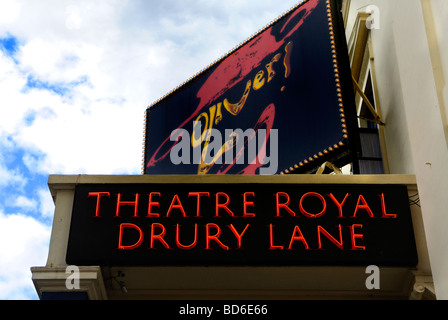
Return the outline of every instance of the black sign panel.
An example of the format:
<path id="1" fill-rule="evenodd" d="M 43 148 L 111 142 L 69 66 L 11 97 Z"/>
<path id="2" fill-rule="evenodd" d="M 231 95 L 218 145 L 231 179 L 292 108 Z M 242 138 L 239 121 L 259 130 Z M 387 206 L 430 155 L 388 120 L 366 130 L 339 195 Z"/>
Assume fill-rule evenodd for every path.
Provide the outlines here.
<path id="1" fill-rule="evenodd" d="M 144 157 L 144 174 L 255 174 L 296 173 L 307 172 L 325 161 L 339 161 L 344 165 L 355 152 L 356 140 L 356 119 L 353 90 L 343 27 L 336 1 L 328 0 L 308 0 L 299 5 L 227 55 L 148 108 L 146 113 Z"/>
<path id="2" fill-rule="evenodd" d="M 406 185 L 321 185 L 249 183 L 234 184 L 214 183 L 157 183 L 153 184 L 81 184 L 76 187 L 72 218 L 66 259 L 68 264 L 85 265 L 179 266 L 196 265 L 280 266 L 325 265 L 344 265 L 413 266 L 417 265 L 417 256 Z"/>

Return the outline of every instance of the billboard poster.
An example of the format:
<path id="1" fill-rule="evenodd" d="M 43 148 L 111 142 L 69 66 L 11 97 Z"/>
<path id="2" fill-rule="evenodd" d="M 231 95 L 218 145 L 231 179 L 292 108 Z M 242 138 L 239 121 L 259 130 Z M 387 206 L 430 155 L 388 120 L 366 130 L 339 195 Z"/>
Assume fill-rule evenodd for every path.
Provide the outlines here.
<path id="1" fill-rule="evenodd" d="M 353 91 L 343 28 L 337 2 L 332 0 L 309 0 L 301 3 L 222 58 L 146 109 L 143 170 L 145 174 L 261 174 L 300 173 L 309 171 L 325 161 L 339 161 L 344 164 L 353 156 L 356 143 Z"/>

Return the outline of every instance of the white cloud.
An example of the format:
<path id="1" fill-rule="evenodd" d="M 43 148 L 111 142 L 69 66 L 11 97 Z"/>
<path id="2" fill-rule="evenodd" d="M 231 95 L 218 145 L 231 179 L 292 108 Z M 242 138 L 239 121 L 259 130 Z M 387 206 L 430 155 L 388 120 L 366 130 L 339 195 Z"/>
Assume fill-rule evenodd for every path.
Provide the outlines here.
<path id="1" fill-rule="evenodd" d="M 30 170 L 42 173 L 112 173 L 117 170 L 126 171 L 139 171 L 141 151 L 141 141 L 143 133 L 143 113 L 125 109 L 119 105 L 101 101 L 97 102 L 89 108 L 89 112 L 85 113 L 80 109 L 71 104 L 60 101 L 58 107 L 53 109 L 57 114 L 49 118 L 41 117 L 36 118 L 32 125 L 24 127 L 16 136 L 17 141 L 24 147 L 34 149 L 46 156 L 37 158 L 29 155 L 26 160 Z"/>
<path id="2" fill-rule="evenodd" d="M 16 20 L 19 15 L 21 7 L 20 3 L 14 0 L 2 0 L 2 2 L 0 2 L 0 25 L 7 24 L 8 24 Z"/>
<path id="3" fill-rule="evenodd" d="M 10 185 L 19 186 L 17 187 L 22 187 L 26 184 L 27 180 L 17 169 L 10 169 L 0 163 L 0 187 L 4 187 Z"/>
<path id="4" fill-rule="evenodd" d="M 50 227 L 45 225 L 30 217 L 18 214 L 8 215 L 0 212 L 0 251 L 0 268 L 1 272 L 0 279 L 0 299 L 24 299 L 37 298 L 31 278 L 30 266 L 45 266 L 48 251 L 48 247 L 50 235 Z"/>
<path id="5" fill-rule="evenodd" d="M 18 129 L 18 124 L 21 120 L 26 109 L 26 105 L 22 95 L 20 92 L 23 87 L 26 83 L 26 79 L 20 72 L 15 65 L 12 59 L 8 58 L 0 51 L 0 76 L 0 105 L 1 103 L 0 112 L 0 134 L 10 134 Z"/>
<path id="6" fill-rule="evenodd" d="M 37 193 L 39 201 L 39 211 L 40 215 L 44 218 L 50 218 L 53 216 L 54 212 L 54 203 L 50 192 L 47 187 L 46 189 L 42 188 L 37 191 Z"/>
<path id="7" fill-rule="evenodd" d="M 69 41 L 62 39 L 58 41 L 50 40 L 45 40 L 41 38 L 35 38 L 21 46 L 19 54 L 17 56 L 21 69 L 39 80 L 51 83 L 69 83 L 78 81 L 83 77 L 95 73 L 97 66 L 101 59 L 102 49 L 97 46 L 80 42 Z"/>
<path id="8" fill-rule="evenodd" d="M 83 20 L 80 14 L 79 8 L 78 7 L 73 5 L 69 5 L 66 9 L 67 18 L 66 19 L 66 27 L 69 29 L 78 29 L 81 27 Z"/>
<path id="9" fill-rule="evenodd" d="M 28 198 L 28 197 L 22 195 L 18 195 L 13 201 L 13 206 L 19 208 L 23 209 L 25 211 L 29 211 L 34 209 L 37 207 L 37 203 L 36 200 Z"/>

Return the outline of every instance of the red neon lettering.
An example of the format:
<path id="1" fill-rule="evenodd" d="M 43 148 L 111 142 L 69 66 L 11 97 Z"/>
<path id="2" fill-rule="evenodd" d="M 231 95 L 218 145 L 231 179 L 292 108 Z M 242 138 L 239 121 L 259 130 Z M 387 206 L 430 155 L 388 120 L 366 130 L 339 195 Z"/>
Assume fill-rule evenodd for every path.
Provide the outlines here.
<path id="1" fill-rule="evenodd" d="M 345 203 L 345 202 L 350 194 L 347 193 L 344 198 L 342 202 L 340 204 L 338 201 L 334 196 L 334 195 L 330 193 L 329 196 L 331 200 L 335 203 L 339 211 L 339 215 L 338 218 L 344 218 L 343 213 L 342 207 Z"/>
<path id="2" fill-rule="evenodd" d="M 298 225 L 296 225 L 293 232 L 288 249 L 291 250 L 292 248 L 293 243 L 298 240 L 302 241 L 303 244 L 306 250 L 308 250 L 310 249 L 300 229 Z M 299 235 L 297 236 L 296 237 L 296 232 Z"/>
<path id="3" fill-rule="evenodd" d="M 276 217 L 280 217 L 280 208 L 284 208 L 290 215 L 295 217 L 296 215 L 296 213 L 288 207 L 290 202 L 290 198 L 288 194 L 284 192 L 277 192 L 275 196 L 276 196 Z M 280 196 L 287 198 L 285 203 L 280 203 L 279 200 Z"/>
<path id="4" fill-rule="evenodd" d="M 133 201 L 121 201 L 121 198 L 122 194 L 118 193 L 117 196 L 116 212 L 115 217 L 120 217 L 119 213 L 121 205 L 127 205 L 134 206 L 134 217 L 138 217 L 138 207 L 139 195 L 137 192 L 135 195 L 135 200 Z"/>
<path id="5" fill-rule="evenodd" d="M 118 249 L 125 250 L 129 250 L 134 249 L 141 245 L 141 244 L 143 240 L 143 233 L 141 229 L 136 225 L 131 223 L 121 223 L 120 225 L 119 234 Z M 132 228 L 138 231 L 139 233 L 139 238 L 137 242 L 135 244 L 126 246 L 122 245 L 123 233 L 124 228 Z"/>
<path id="6" fill-rule="evenodd" d="M 241 239 L 244 234 L 248 228 L 249 226 L 249 224 L 248 223 L 244 229 L 241 234 L 239 234 L 233 225 L 234 224 L 230 224 L 229 227 L 230 229 L 233 233 L 237 239 L 238 243 L 238 245 L 237 249 L 240 249 L 241 247 Z"/>
<path id="7" fill-rule="evenodd" d="M 357 246 L 355 243 L 356 239 L 363 239 L 363 234 L 356 234 L 354 229 L 356 228 L 360 228 L 360 229 L 364 226 L 361 224 L 353 224 L 354 225 L 350 226 L 351 242 L 352 245 L 351 250 L 365 250 L 365 246 Z"/>
<path id="8" fill-rule="evenodd" d="M 161 203 L 153 201 L 153 196 L 157 196 L 159 197 L 161 196 L 160 192 L 151 192 L 149 195 L 148 208 L 148 212 L 147 217 L 159 217 L 159 213 L 156 213 L 152 212 L 152 207 L 159 207 Z"/>
<path id="9" fill-rule="evenodd" d="M 222 192 L 217 192 L 215 196 L 216 198 L 215 217 L 219 217 L 219 209 L 221 208 L 225 209 L 225 210 L 230 216 L 234 217 L 234 213 L 227 207 L 230 201 L 230 199 L 228 195 L 226 193 Z M 219 197 L 220 197 L 223 196 L 226 198 L 226 202 L 224 204 L 220 203 L 219 202 Z"/>
<path id="10" fill-rule="evenodd" d="M 317 226 L 318 244 L 318 249 L 322 249 L 321 240 L 321 233 L 324 235 L 340 249 L 342 250 L 343 248 L 342 232 L 342 228 L 340 224 L 338 225 L 339 231 L 339 241 L 338 241 L 320 225 Z"/>
<path id="11" fill-rule="evenodd" d="M 307 217 L 312 218 L 316 218 L 321 216 L 325 213 L 326 209 L 326 202 L 324 198 L 321 194 L 314 192 L 307 192 L 309 193 L 305 193 L 301 198 L 299 202 L 299 209 L 302 214 Z M 322 211 L 318 213 L 314 214 L 307 212 L 303 207 L 303 200 L 309 196 L 313 196 L 317 197 L 321 200 L 323 207 Z"/>
<path id="12" fill-rule="evenodd" d="M 390 214 L 386 213 L 385 196 L 383 192 L 380 196 L 381 201 L 382 213 L 382 218 L 396 218 L 397 215 L 395 214 Z"/>
<path id="13" fill-rule="evenodd" d="M 176 224 L 176 244 L 178 248 L 185 250 L 189 250 L 195 247 L 197 243 L 197 224 L 194 225 L 195 229 L 194 234 L 194 238 L 193 242 L 189 245 L 184 245 L 180 243 L 179 236 L 180 230 L 179 232 L 180 226 L 179 224 Z"/>
<path id="14" fill-rule="evenodd" d="M 366 210 L 370 218 L 375 218 L 372 211 L 366 201 L 364 197 L 360 194 L 358 198 L 357 204 L 353 215 L 352 217 L 355 218 L 357 213 L 358 209 L 362 209 Z M 359 203 L 362 202 L 362 204 Z"/>
<path id="15" fill-rule="evenodd" d="M 170 213 L 171 213 L 172 209 L 177 209 L 181 210 L 183 217 L 187 217 L 187 216 L 181 203 L 179 198 L 177 194 L 175 194 L 173 198 L 169 208 L 167 212 L 166 217 L 169 217 Z M 176 205 L 175 203 L 176 201 Z"/>
<path id="16" fill-rule="evenodd" d="M 210 193 L 208 192 L 189 192 L 188 197 L 192 196 L 196 196 L 197 198 L 197 208 L 196 217 L 201 217 L 200 214 L 200 200 L 201 196 L 205 196 L 209 197 L 210 195 Z"/>
<path id="17" fill-rule="evenodd" d="M 95 216 L 93 217 L 100 217 L 99 213 L 100 207 L 100 200 L 102 196 L 105 196 L 110 197 L 110 193 L 108 192 L 89 192 L 88 195 L 88 197 L 95 196 L 97 197 L 96 201 Z"/>
<path id="18" fill-rule="evenodd" d="M 210 240 L 214 240 L 221 248 L 225 250 L 229 250 L 229 247 L 223 244 L 218 238 L 220 236 L 221 232 L 221 230 L 218 225 L 217 225 L 213 223 L 209 223 L 207 224 L 206 225 L 206 249 L 209 250 L 210 250 Z M 210 235 L 210 228 L 212 227 L 216 229 L 216 233 L 214 235 Z"/>
<path id="19" fill-rule="evenodd" d="M 254 206 L 254 202 L 250 201 L 247 201 L 247 197 L 248 195 L 254 197 L 255 197 L 255 193 L 253 192 L 245 192 L 243 195 L 243 217 L 255 217 L 255 213 L 248 213 L 247 210 L 247 206 L 255 207 Z"/>
<path id="20" fill-rule="evenodd" d="M 284 247 L 280 245 L 274 245 L 273 242 L 273 225 L 271 224 L 269 225 L 270 235 L 270 245 L 269 250 L 283 250 Z"/>
<path id="21" fill-rule="evenodd" d="M 154 247 L 154 240 L 157 240 L 161 242 L 163 246 L 167 249 L 170 249 L 169 245 L 166 242 L 163 238 L 166 232 L 166 230 L 164 226 L 162 224 L 158 223 L 153 223 L 151 226 L 151 232 L 150 245 L 150 249 L 153 249 Z M 155 231 L 156 227 L 161 229 L 162 231 L 158 234 L 155 233 Z"/>

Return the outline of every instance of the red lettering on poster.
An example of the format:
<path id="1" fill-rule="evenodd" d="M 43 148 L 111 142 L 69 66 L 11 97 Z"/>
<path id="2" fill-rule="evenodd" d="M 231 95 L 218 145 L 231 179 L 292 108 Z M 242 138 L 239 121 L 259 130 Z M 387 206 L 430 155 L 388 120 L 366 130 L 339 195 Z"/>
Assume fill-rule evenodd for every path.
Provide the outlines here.
<path id="1" fill-rule="evenodd" d="M 134 217 L 138 217 L 138 209 L 139 195 L 137 192 L 135 195 L 135 200 L 133 201 L 122 201 L 121 198 L 122 194 L 118 193 L 117 195 L 116 212 L 115 217 L 120 217 L 120 207 L 124 205 L 134 206 Z"/>
<path id="2" fill-rule="evenodd" d="M 316 218 L 322 216 L 325 212 L 327 207 L 326 202 L 324 198 L 321 194 L 314 192 L 307 192 L 309 193 L 305 193 L 301 198 L 299 202 L 299 209 L 302 214 L 307 217 L 312 218 Z M 323 207 L 321 212 L 314 214 L 307 212 L 303 207 L 303 200 L 309 196 L 314 196 L 318 198 L 322 203 L 322 205 Z"/>
<path id="3" fill-rule="evenodd" d="M 220 208 L 225 210 L 231 217 L 234 217 L 235 216 L 233 212 L 227 207 L 230 202 L 230 198 L 226 193 L 222 192 L 217 192 L 215 196 L 216 200 L 215 215 L 215 217 L 219 217 L 219 210 Z M 226 200 L 226 202 L 224 203 L 220 203 L 219 199 L 220 197 L 224 197 Z"/>
<path id="4" fill-rule="evenodd" d="M 230 224 L 229 227 L 230 229 L 233 233 L 237 239 L 238 244 L 237 249 L 240 249 L 241 247 L 241 240 L 244 234 L 248 228 L 249 226 L 249 224 L 247 224 L 243 231 L 240 233 L 238 233 L 238 232 L 233 225 L 234 224 Z"/>
<path id="5" fill-rule="evenodd" d="M 381 201 L 382 213 L 382 218 L 395 218 L 398 216 L 395 214 L 390 214 L 386 213 L 386 211 L 385 196 L 383 192 L 380 196 Z"/>
<path id="6" fill-rule="evenodd" d="M 280 208 L 282 208 L 286 210 L 291 216 L 295 217 L 296 215 L 296 213 L 288 207 L 290 202 L 290 198 L 288 194 L 284 192 L 278 192 L 275 194 L 276 198 L 276 217 L 280 217 Z M 286 198 L 286 202 L 282 203 L 280 203 L 280 196 Z"/>
<path id="7" fill-rule="evenodd" d="M 342 202 L 340 204 L 339 202 L 334 196 L 331 192 L 328 196 L 329 196 L 331 200 L 335 203 L 338 209 L 339 215 L 338 217 L 340 218 L 344 218 L 343 213 L 343 212 L 342 208 L 345 203 L 347 199 L 350 195 L 349 193 L 346 194 Z"/>
<path id="8" fill-rule="evenodd" d="M 163 237 L 165 236 L 166 230 L 164 226 L 162 224 L 158 223 L 153 223 L 152 225 L 151 223 L 151 228 L 150 245 L 150 249 L 154 249 L 154 240 L 158 240 L 166 249 L 170 249 L 169 245 L 168 244 L 164 239 Z M 161 230 L 161 232 L 157 234 L 156 233 L 156 228 L 162 229 Z"/>
<path id="9" fill-rule="evenodd" d="M 210 241 L 212 240 L 216 242 L 221 248 L 225 250 L 229 250 L 229 247 L 225 245 L 218 239 L 221 233 L 221 230 L 219 226 L 213 223 L 209 223 L 207 224 L 206 225 L 206 250 L 210 250 Z M 213 228 L 216 230 L 216 233 L 212 235 L 210 233 L 210 229 Z"/>
<path id="10" fill-rule="evenodd" d="M 288 249 L 291 250 L 294 242 L 300 240 L 303 244 L 306 250 L 308 250 L 310 249 L 300 229 L 298 225 L 296 225 L 292 234 Z M 299 235 L 296 235 L 297 234 Z"/>
<path id="11" fill-rule="evenodd" d="M 361 224 L 352 224 L 354 225 L 350 226 L 351 243 L 352 245 L 351 250 L 365 250 L 365 246 L 359 246 L 355 244 L 356 239 L 363 239 L 363 234 L 359 234 L 355 233 L 355 228 L 359 228 L 362 229 L 363 225 Z"/>
<path id="12" fill-rule="evenodd" d="M 175 209 L 179 209 L 184 217 L 188 217 L 187 216 L 180 200 L 178 195 L 176 193 L 173 198 L 169 208 L 167 212 L 166 217 L 169 217 L 172 210 Z"/>
<path id="13" fill-rule="evenodd" d="M 284 247 L 281 245 L 274 245 L 273 236 L 273 225 L 271 224 L 269 224 L 270 245 L 269 250 L 283 250 Z"/>
<path id="14" fill-rule="evenodd" d="M 101 197 L 105 196 L 110 197 L 110 193 L 108 192 L 89 192 L 88 195 L 88 197 L 95 196 L 97 197 L 96 202 L 95 213 L 94 217 L 100 217 L 99 213 L 100 207 L 100 203 Z"/>
<path id="15" fill-rule="evenodd" d="M 248 206 L 253 207 L 255 206 L 254 202 L 250 201 L 247 200 L 247 196 L 255 197 L 255 193 L 253 192 L 245 192 L 243 195 L 243 217 L 255 217 L 255 213 L 249 213 L 247 212 L 247 208 Z"/>
<path id="16" fill-rule="evenodd" d="M 197 206 L 196 217 L 201 217 L 200 212 L 200 199 L 202 196 L 206 196 L 209 197 L 210 195 L 210 193 L 208 192 L 189 192 L 188 195 L 188 197 L 192 196 L 196 196 L 197 198 Z"/>
<path id="17" fill-rule="evenodd" d="M 180 225 L 178 224 L 176 224 L 176 244 L 178 248 L 185 250 L 189 250 L 193 248 L 197 245 L 197 224 L 194 224 L 194 238 L 193 242 L 189 245 L 184 245 L 180 243 L 179 237 L 180 229 Z"/>
<path id="18" fill-rule="evenodd" d="M 353 215 L 352 217 L 355 218 L 359 209 L 363 209 L 366 210 L 370 218 L 375 218 L 372 211 L 366 201 L 364 197 L 360 194 L 358 198 L 357 204 Z M 362 202 L 362 204 L 359 203 Z"/>
<path id="19" fill-rule="evenodd" d="M 159 197 L 161 196 L 160 192 L 152 192 L 149 194 L 148 209 L 147 217 L 157 217 L 161 216 L 157 213 L 152 212 L 152 207 L 159 207 L 161 203 L 153 201 L 153 196 L 157 196 Z"/>
<path id="20" fill-rule="evenodd" d="M 342 228 L 340 224 L 338 225 L 339 231 L 339 241 L 338 241 L 327 231 L 320 225 L 317 226 L 318 245 L 318 249 L 319 249 L 323 250 L 321 242 L 321 234 L 322 234 L 326 237 L 340 249 L 343 250 Z"/>
<path id="21" fill-rule="evenodd" d="M 137 225 L 130 223 L 121 223 L 120 225 L 119 234 L 118 249 L 123 250 L 129 250 L 134 249 L 140 246 L 143 240 L 143 232 Z M 124 228 L 132 228 L 138 231 L 139 233 L 139 238 L 137 242 L 131 245 L 126 245 L 126 246 L 122 244 L 123 236 L 123 232 Z"/>

